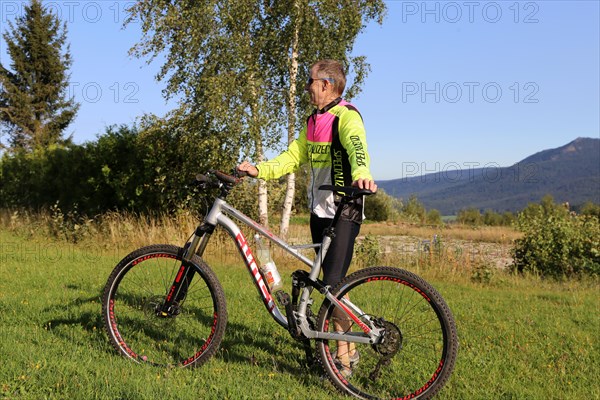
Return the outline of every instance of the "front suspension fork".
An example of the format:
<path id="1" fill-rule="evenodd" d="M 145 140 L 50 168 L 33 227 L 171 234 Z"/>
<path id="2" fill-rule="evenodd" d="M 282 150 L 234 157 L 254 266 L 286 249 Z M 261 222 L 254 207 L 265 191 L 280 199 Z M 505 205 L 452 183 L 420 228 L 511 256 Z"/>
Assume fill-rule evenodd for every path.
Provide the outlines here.
<path id="1" fill-rule="evenodd" d="M 202 256 L 207 245 L 209 239 L 215 227 L 208 224 L 202 224 L 197 228 L 195 232 L 182 250 L 181 258 L 182 262 L 171 286 L 166 294 L 164 302 L 156 311 L 158 316 L 163 317 L 171 317 L 180 314 L 180 307 L 184 300 L 195 274 L 191 261 L 195 254 Z"/>

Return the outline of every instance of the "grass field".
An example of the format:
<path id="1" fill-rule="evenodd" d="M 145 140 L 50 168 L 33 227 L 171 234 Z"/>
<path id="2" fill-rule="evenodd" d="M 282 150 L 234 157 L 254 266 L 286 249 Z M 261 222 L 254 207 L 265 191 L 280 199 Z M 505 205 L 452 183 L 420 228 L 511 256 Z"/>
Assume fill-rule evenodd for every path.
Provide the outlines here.
<path id="1" fill-rule="evenodd" d="M 140 243 L 86 240 L 76 245 L 0 231 L 0 398 L 16 399 L 343 399 L 318 372 L 304 369 L 299 362 L 303 356 L 301 348 L 266 313 L 241 261 L 233 263 L 226 257 L 209 260 L 224 287 L 228 303 L 229 322 L 223 343 L 216 357 L 198 369 L 164 369 L 136 364 L 117 355 L 110 345 L 103 330 L 100 309 L 100 293 L 115 263 Z M 520 278 L 498 273 L 487 285 L 472 282 L 470 275 L 444 271 L 443 264 L 431 269 L 421 268 L 419 272 L 441 292 L 454 312 L 460 339 L 459 355 L 453 377 L 437 398 L 443 399 L 600 399 L 600 343 L 599 287 L 597 282 L 550 282 L 532 278 Z M 282 276 L 290 275 L 286 262 Z M 155 240 L 147 237 L 147 245 Z"/>

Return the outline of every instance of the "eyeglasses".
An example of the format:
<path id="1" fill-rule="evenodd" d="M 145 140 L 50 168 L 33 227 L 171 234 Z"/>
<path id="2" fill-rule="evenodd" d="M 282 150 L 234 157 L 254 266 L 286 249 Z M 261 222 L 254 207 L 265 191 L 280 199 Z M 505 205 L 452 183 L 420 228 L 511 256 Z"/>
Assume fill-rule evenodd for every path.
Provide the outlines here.
<path id="1" fill-rule="evenodd" d="M 322 80 L 327 81 L 332 84 L 336 83 L 334 82 L 336 81 L 332 78 L 315 78 L 309 77 L 308 82 L 307 80 L 307 85 L 310 86 L 315 81 Z"/>

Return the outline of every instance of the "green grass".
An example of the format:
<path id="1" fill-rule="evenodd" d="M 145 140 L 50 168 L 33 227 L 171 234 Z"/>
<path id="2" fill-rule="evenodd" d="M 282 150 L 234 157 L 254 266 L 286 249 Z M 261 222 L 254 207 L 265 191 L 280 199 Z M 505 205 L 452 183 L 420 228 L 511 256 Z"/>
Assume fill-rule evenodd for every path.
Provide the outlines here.
<path id="1" fill-rule="evenodd" d="M 100 293 L 113 266 L 132 249 L 125 245 L 107 248 L 92 243 L 76 245 L 41 240 L 31 241 L 0 230 L 0 398 L 21 399 L 327 399 L 343 398 L 318 372 L 305 370 L 299 362 L 304 352 L 267 314 L 241 262 L 231 265 L 213 265 L 226 293 L 229 316 L 229 322 L 221 349 L 215 358 L 198 369 L 164 369 L 136 364 L 117 355 L 110 345 L 102 326 L 100 310 Z M 594 282 L 576 282 L 558 283 L 499 275 L 487 286 L 472 283 L 469 278 L 454 274 L 445 275 L 437 269 L 429 275 L 425 270 L 424 275 L 444 296 L 454 312 L 459 332 L 460 346 L 456 369 L 450 381 L 437 398 L 448 399 L 600 399 L 599 308 L 598 285 Z"/>

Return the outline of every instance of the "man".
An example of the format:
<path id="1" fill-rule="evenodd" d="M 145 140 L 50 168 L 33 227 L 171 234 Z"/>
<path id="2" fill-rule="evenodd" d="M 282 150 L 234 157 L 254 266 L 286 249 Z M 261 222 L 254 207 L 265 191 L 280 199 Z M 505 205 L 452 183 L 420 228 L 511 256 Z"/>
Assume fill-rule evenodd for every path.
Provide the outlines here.
<path id="1" fill-rule="evenodd" d="M 311 103 L 317 107 L 308 118 L 298 138 L 289 145 L 288 149 L 273 159 L 254 166 L 246 160 L 236 168 L 251 176 L 266 180 L 275 179 L 297 170 L 300 165 L 306 164 L 310 165 L 311 175 L 308 191 L 311 214 L 310 225 L 313 243 L 321 243 L 324 229 L 331 223 L 337 207 L 334 202 L 335 196 L 331 191 L 318 191 L 319 185 L 332 184 L 340 186 L 355 186 L 377 192 L 377 186 L 373 180 L 369 168 L 370 159 L 367 150 L 365 127 L 361 116 L 355 107 L 341 98 L 346 84 L 346 79 L 343 67 L 337 60 L 322 60 L 315 63 L 310 70 L 310 77 L 305 87 L 310 97 Z M 346 206 L 336 227 L 336 233 L 322 266 L 324 284 L 334 286 L 346 275 L 352 258 L 355 239 L 358 235 L 363 217 L 363 199 L 359 199 Z M 339 342 L 337 354 L 344 373 L 349 374 L 351 363 L 359 360 L 353 344 Z M 336 330 L 345 331 L 350 330 L 351 322 L 345 319 L 334 324 Z"/>

